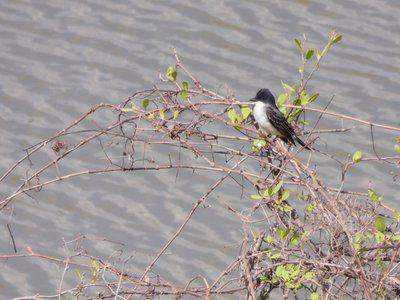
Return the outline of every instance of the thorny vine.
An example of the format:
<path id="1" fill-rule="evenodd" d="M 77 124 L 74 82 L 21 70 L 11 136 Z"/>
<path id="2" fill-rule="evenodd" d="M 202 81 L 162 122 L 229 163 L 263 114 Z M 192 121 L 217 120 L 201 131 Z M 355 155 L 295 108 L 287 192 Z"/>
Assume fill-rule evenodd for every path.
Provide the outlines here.
<path id="1" fill-rule="evenodd" d="M 80 296 L 95 299 L 130 299 L 137 296 L 155 298 L 166 295 L 175 299 L 188 295 L 202 299 L 209 299 L 216 295 L 239 295 L 246 299 L 268 299 L 272 295 L 280 295 L 283 300 L 291 295 L 296 298 L 331 299 L 362 299 L 391 298 L 399 295 L 400 248 L 398 230 L 399 219 L 392 215 L 394 211 L 382 202 L 373 202 L 371 194 L 346 190 L 327 186 L 310 163 L 314 155 L 324 155 L 318 151 L 310 152 L 306 162 L 297 157 L 305 149 L 290 150 L 282 141 L 267 138 L 255 127 L 250 115 L 238 113 L 246 106 L 233 97 L 225 97 L 205 88 L 189 71 L 175 53 L 177 71 L 188 78 L 190 89 L 173 78 L 162 80 L 175 86 L 171 89 L 154 88 L 136 93 L 119 105 L 99 104 L 53 136 L 27 149 L 26 155 L 16 162 L 0 179 L 0 183 L 15 173 L 20 165 L 26 162 L 34 164 L 35 153 L 51 148 L 56 157 L 33 172 L 28 172 L 22 183 L 11 193 L 0 201 L 0 210 L 13 206 L 14 200 L 23 195 L 31 196 L 48 185 L 79 176 L 117 172 L 148 172 L 166 169 L 172 170 L 189 169 L 195 172 L 206 171 L 219 174 L 218 180 L 197 200 L 181 225 L 140 276 L 135 276 L 114 265 L 112 260 L 105 260 L 78 250 L 72 256 L 65 258 L 50 257 L 27 249 L 25 253 L 1 254 L 1 259 L 15 259 L 23 257 L 34 257 L 65 266 L 58 290 L 52 295 L 39 295 L 17 299 L 60 299 L 64 297 Z M 152 268 L 189 223 L 194 213 L 227 178 L 235 178 L 238 186 L 238 194 L 253 195 L 247 210 L 239 211 L 232 207 L 228 208 L 241 220 L 243 236 L 240 252 L 212 283 L 200 275 L 178 288 L 163 280 L 162 274 L 153 274 Z M 83 151 L 93 141 L 99 141 L 106 163 L 97 169 L 63 173 L 57 166 L 79 151 Z M 340 119 L 349 119 L 374 128 L 378 127 L 391 131 L 400 131 L 400 128 L 377 124 L 322 109 L 291 105 L 285 107 L 321 114 L 319 119 L 329 116 Z M 63 279 L 70 266 L 93 269 L 96 278 L 65 289 Z M 148 148 L 161 146 L 176 150 L 190 158 L 186 160 L 179 157 L 175 160 L 170 157 L 154 157 Z M 103 111 L 111 112 L 115 118 L 108 125 L 87 129 L 87 120 L 96 120 Z M 307 82 L 319 66 L 319 62 L 308 78 L 302 76 L 299 93 L 305 91 Z M 400 156 L 382 158 L 363 159 L 399 163 Z M 317 140 L 321 131 L 314 130 L 306 136 L 309 143 Z M 376 223 L 382 215 L 386 220 L 387 228 L 380 230 Z M 226 116 L 233 109 L 239 117 L 234 122 Z M 343 183 L 347 168 L 355 163 L 349 162 L 343 166 Z M 351 129 L 340 129 L 325 133 L 342 132 Z M 73 137 L 76 143 L 67 143 L 68 138 Z"/>

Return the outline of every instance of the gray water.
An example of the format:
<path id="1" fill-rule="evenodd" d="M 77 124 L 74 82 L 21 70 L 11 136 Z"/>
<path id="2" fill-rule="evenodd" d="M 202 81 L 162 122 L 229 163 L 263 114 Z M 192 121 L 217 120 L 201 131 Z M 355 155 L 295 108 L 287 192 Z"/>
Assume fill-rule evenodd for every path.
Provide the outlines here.
<path id="1" fill-rule="evenodd" d="M 101 102 L 118 104 L 136 91 L 151 88 L 159 82 L 158 74 L 174 63 L 172 47 L 176 48 L 183 61 L 204 85 L 218 91 L 227 91 L 244 101 L 254 96 L 259 87 L 268 87 L 276 94 L 283 92 L 280 80 L 292 84 L 298 81 L 299 56 L 293 39 L 307 33 L 310 47 L 322 48 L 332 28 L 344 36 L 343 41 L 332 48 L 309 87 L 309 91 L 321 93 L 317 106 L 322 107 L 336 94 L 330 110 L 367 120 L 399 127 L 400 37 L 400 4 L 396 1 L 203 1 L 93 1 L 0 1 L 0 8 L 0 152 L 2 173 L 24 154 L 23 149 L 50 136 L 75 120 L 92 106 Z M 181 224 L 194 203 L 215 181 L 204 172 L 201 177 L 183 170 L 175 181 L 175 172 L 162 171 L 155 173 L 123 173 L 83 177 L 49 186 L 32 198 L 20 197 L 13 202 L 13 214 L 8 210 L 1 215 L 0 254 L 12 254 L 13 250 L 6 224 L 10 221 L 19 254 L 29 245 L 35 252 L 64 258 L 70 253 L 65 249 L 62 238 L 68 241 L 83 233 L 88 239 L 81 245 L 91 253 L 106 259 L 120 249 L 133 257 L 125 268 L 138 276 Z M 228 213 L 223 201 L 238 203 L 247 199 L 236 199 L 229 193 L 232 182 L 216 192 L 210 207 L 199 209 L 181 236 L 155 266 L 154 271 L 180 287 L 190 278 L 200 274 L 211 282 L 239 252 L 242 228 L 236 217 Z M 4 300 L 12 297 L 56 293 L 63 268 L 39 259 L 20 258 L 3 260 L 0 278 L 0 294 Z M 365 163 L 350 170 L 347 188 L 363 192 L 372 185 L 388 204 L 398 208 L 399 184 L 391 178 L 399 173 L 398 167 L 389 164 Z M 345 120 L 344 127 L 357 126 L 349 132 L 332 135 L 318 142 L 318 147 L 344 161 L 356 150 L 362 150 L 367 157 L 373 157 L 369 127 Z M 377 129 L 374 135 L 378 153 L 383 156 L 395 156 L 393 147 L 397 133 Z M 340 183 L 340 172 L 332 173 L 329 168 L 321 168 L 328 158 L 316 157 L 321 177 L 337 187 Z M 20 174 L 0 188 L 1 196 L 10 194 L 25 174 Z M 320 125 L 326 129 L 341 128 L 342 124 L 335 119 L 326 117 Z M 72 162 L 71 169 L 81 166 L 87 169 L 92 159 L 89 152 L 85 160 Z M 74 286 L 74 278 L 67 278 L 64 287 Z M 42 159 L 50 158 L 51 153 L 46 153 Z"/>

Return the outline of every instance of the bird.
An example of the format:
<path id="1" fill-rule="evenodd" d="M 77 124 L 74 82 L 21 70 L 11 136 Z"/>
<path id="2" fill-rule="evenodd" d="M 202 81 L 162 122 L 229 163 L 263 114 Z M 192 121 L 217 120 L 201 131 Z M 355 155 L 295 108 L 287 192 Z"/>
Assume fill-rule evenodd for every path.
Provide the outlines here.
<path id="1" fill-rule="evenodd" d="M 276 105 L 274 97 L 269 89 L 265 88 L 259 90 L 254 98 L 250 99 L 251 102 L 254 102 L 253 111 L 253 115 L 255 119 L 259 126 L 269 133 L 276 136 L 280 137 L 284 141 L 291 144 L 296 145 L 295 141 L 297 142 L 306 149 L 311 150 L 296 134 L 291 124 L 287 121 L 285 117 Z"/>

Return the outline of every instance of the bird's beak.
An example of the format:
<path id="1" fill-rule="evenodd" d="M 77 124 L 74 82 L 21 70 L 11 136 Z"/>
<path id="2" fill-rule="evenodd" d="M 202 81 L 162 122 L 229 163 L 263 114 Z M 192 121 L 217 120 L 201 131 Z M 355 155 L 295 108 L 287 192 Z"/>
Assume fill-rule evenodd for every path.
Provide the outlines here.
<path id="1" fill-rule="evenodd" d="M 250 102 L 254 102 L 258 99 L 251 98 L 253 99 L 249 99 Z"/>

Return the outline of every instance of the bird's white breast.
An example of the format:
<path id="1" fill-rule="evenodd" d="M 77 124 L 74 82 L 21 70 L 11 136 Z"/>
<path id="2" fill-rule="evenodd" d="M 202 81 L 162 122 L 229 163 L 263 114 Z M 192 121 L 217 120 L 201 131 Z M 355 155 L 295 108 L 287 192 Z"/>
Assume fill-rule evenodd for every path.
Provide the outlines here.
<path id="1" fill-rule="evenodd" d="M 259 125 L 259 126 L 265 130 L 270 134 L 279 136 L 281 135 L 272 125 L 268 119 L 266 112 L 267 106 L 268 105 L 262 102 L 258 101 L 254 103 L 253 114 L 253 115 L 256 121 Z"/>

